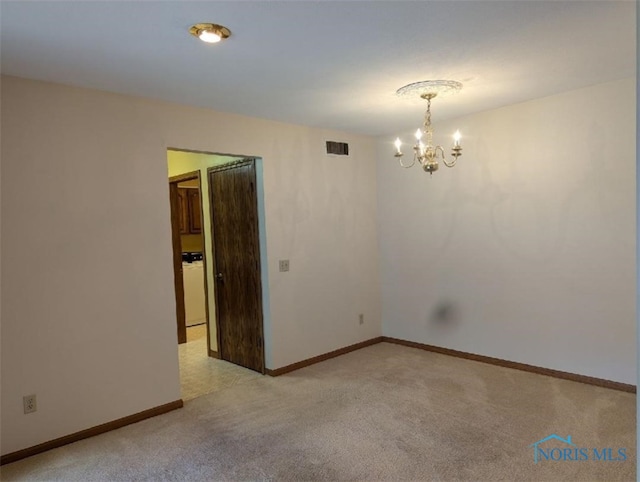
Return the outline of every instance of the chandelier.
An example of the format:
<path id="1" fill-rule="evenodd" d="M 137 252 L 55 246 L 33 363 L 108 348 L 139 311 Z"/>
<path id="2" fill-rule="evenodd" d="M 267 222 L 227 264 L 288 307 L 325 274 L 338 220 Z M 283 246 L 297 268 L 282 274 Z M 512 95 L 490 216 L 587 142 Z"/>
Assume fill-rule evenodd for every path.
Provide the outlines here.
<path id="1" fill-rule="evenodd" d="M 432 141 L 433 131 L 431 124 L 431 100 L 439 94 L 443 95 L 458 92 L 462 87 L 461 83 L 449 80 L 429 80 L 409 84 L 397 90 L 396 94 L 400 96 L 418 96 L 428 102 L 424 120 L 423 127 L 418 129 L 415 134 L 416 142 L 413 148 L 414 153 L 412 162 L 408 164 L 403 164 L 403 154 L 400 148 L 402 143 L 397 137 L 394 143 L 396 150 L 395 157 L 399 159 L 401 167 L 408 168 L 419 162 L 425 172 L 429 172 L 432 176 L 434 171 L 438 170 L 440 160 L 447 167 L 454 167 L 461 154 L 460 138 L 461 136 L 458 130 L 454 135 L 454 145 L 451 153 L 452 159 L 447 161 L 444 148 L 439 145 L 434 146 Z M 422 142 L 425 137 L 426 143 Z"/>

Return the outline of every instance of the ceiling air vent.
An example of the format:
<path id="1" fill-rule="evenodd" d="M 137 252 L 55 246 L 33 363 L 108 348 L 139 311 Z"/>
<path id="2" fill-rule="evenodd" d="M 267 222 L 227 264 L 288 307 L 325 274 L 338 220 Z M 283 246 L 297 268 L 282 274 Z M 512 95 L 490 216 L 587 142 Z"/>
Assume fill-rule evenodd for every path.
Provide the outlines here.
<path id="1" fill-rule="evenodd" d="M 349 154 L 349 147 L 347 143 L 338 142 L 332 141 L 326 141 L 326 150 L 327 154 L 335 155 L 348 156 Z"/>

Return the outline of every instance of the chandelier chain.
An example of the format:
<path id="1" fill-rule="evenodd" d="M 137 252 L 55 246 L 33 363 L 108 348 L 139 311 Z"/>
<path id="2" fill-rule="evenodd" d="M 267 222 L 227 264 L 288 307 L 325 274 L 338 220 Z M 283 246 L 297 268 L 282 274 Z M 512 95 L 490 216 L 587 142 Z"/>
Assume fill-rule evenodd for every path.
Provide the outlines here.
<path id="1" fill-rule="evenodd" d="M 427 136 L 427 146 L 432 146 L 432 137 L 433 133 L 431 127 L 431 114 L 430 110 L 431 104 L 431 97 L 427 97 L 427 109 L 425 115 L 425 122 L 424 126 L 425 128 L 425 132 Z"/>

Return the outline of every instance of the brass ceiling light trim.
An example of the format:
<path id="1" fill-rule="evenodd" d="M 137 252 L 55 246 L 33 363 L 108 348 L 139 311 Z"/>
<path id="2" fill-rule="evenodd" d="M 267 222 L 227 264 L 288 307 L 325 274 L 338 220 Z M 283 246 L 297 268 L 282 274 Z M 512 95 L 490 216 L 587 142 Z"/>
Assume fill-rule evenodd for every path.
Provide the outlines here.
<path id="1" fill-rule="evenodd" d="M 229 37 L 231 33 L 229 29 L 220 25 L 209 23 L 199 23 L 192 26 L 189 30 L 190 34 L 207 43 L 216 43 Z"/>

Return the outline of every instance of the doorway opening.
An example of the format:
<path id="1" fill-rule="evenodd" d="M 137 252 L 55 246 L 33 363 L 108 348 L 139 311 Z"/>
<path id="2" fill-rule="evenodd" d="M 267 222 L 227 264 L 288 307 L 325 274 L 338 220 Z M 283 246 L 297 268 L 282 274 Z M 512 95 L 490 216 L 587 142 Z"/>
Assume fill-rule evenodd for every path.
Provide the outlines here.
<path id="1" fill-rule="evenodd" d="M 256 159 L 169 148 L 167 152 L 171 206 L 177 334 L 179 350 L 182 397 L 185 401 L 217 390 L 243 379 L 258 377 L 265 371 L 265 339 L 263 306 L 269 307 L 262 289 L 266 276 L 266 267 L 260 263 L 260 255 L 266 249 L 263 211 L 261 178 L 256 177 Z"/>
<path id="2" fill-rule="evenodd" d="M 174 270 L 174 279 L 176 303 L 177 336 L 179 345 L 187 342 L 187 330 L 192 338 L 194 333 L 198 333 L 200 338 L 208 339 L 208 294 L 205 275 L 206 258 L 204 247 L 204 236 L 203 232 L 201 182 L 199 170 L 169 177 L 171 209 Z M 210 346 L 207 342 L 206 354 L 210 351 Z M 201 327 L 196 330 L 188 330 L 197 326 Z"/>

